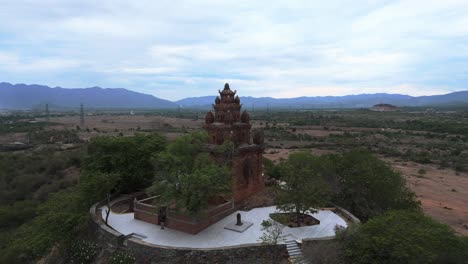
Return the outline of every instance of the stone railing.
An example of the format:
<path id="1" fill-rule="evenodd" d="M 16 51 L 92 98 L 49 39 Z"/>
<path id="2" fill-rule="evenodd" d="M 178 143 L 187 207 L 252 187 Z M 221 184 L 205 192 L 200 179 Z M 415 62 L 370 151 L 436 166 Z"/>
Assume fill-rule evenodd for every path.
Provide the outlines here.
<path id="1" fill-rule="evenodd" d="M 355 216 L 345 209 L 339 206 L 335 205 L 334 204 L 336 211 L 337 211 L 344 217 L 350 222 L 353 223 L 361 223 L 361 221 Z"/>

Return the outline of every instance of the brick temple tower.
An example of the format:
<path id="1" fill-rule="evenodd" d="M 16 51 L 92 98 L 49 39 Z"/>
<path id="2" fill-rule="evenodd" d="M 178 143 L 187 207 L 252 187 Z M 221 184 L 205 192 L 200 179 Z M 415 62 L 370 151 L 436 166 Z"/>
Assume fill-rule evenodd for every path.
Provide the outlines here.
<path id="1" fill-rule="evenodd" d="M 241 115 L 241 107 L 240 100 L 235 91 L 231 90 L 227 82 L 224 87 L 223 91 L 219 91 L 219 95 L 215 100 L 213 106 L 215 113 L 208 111 L 205 117 L 205 123 L 204 127 L 207 131 L 209 136 L 209 143 L 212 147 L 223 144 L 227 140 L 233 141 L 235 147 L 232 157 L 232 172 L 233 198 L 234 202 L 241 201 L 264 188 L 264 183 L 262 163 L 262 154 L 264 149 L 263 138 L 263 134 L 259 131 L 254 131 L 251 140 L 251 127 L 249 114 L 244 110 Z"/>

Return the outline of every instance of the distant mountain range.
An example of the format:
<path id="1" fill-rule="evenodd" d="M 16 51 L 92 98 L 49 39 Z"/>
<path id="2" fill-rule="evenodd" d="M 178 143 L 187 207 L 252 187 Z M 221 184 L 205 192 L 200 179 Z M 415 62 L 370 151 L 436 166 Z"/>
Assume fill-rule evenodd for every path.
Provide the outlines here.
<path id="1" fill-rule="evenodd" d="M 98 87 L 84 88 L 65 88 L 57 87 L 53 88 L 41 85 L 12 84 L 3 82 L 0 86 L 0 109 L 29 109 L 39 107 L 48 104 L 55 107 L 68 108 L 78 108 L 81 102 L 89 108 L 151 109 L 167 109 L 176 107 L 207 109 L 214 103 L 215 96 L 192 97 L 173 102 L 142 93 L 135 92 L 121 88 L 102 88 Z M 379 103 L 391 104 L 397 106 L 443 106 L 468 104 L 468 91 L 461 91 L 443 95 L 423 96 L 416 97 L 407 95 L 379 93 L 375 94 L 365 94 L 341 96 L 324 96 L 312 97 L 280 98 L 262 97 L 258 98 L 247 96 L 241 96 L 241 103 L 248 108 L 289 108 L 293 109 L 310 108 L 367 108 Z"/>
<path id="2" fill-rule="evenodd" d="M 57 107 L 72 108 L 79 108 L 80 103 L 92 108 L 176 108 L 178 105 L 173 102 L 155 97 L 154 96 L 140 93 L 121 88 L 102 88 L 98 87 L 84 88 L 63 88 L 59 87 L 53 88 L 47 86 L 39 85 L 12 84 L 4 82 L 0 84 L 0 108 L 9 109 L 28 109 L 47 104 Z"/>
<path id="3" fill-rule="evenodd" d="M 341 96 L 326 96 L 308 97 L 286 98 L 279 98 L 263 97 L 257 98 L 248 96 L 244 97 L 240 97 L 243 107 L 268 108 L 298 109 L 305 108 L 366 108 L 381 103 L 391 104 L 397 106 L 440 106 L 468 104 L 468 91 L 462 91 L 460 92 L 455 92 L 443 95 L 423 96 L 414 97 L 406 95 L 381 93 L 373 94 L 365 94 Z M 188 108 L 208 108 L 214 101 L 215 96 L 204 96 L 202 97 L 193 97 L 180 100 L 175 102 L 180 106 Z"/>

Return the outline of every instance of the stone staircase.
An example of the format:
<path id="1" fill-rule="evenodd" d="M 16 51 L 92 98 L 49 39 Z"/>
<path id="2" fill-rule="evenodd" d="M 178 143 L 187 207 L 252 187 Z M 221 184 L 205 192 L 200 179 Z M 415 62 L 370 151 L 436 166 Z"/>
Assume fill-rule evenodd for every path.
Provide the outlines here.
<path id="1" fill-rule="evenodd" d="M 311 264 L 311 262 L 305 258 L 298 244 L 295 239 L 291 236 L 287 236 L 286 238 L 285 236 L 285 241 L 287 248 L 287 249 L 289 256 L 289 261 L 294 264 Z"/>

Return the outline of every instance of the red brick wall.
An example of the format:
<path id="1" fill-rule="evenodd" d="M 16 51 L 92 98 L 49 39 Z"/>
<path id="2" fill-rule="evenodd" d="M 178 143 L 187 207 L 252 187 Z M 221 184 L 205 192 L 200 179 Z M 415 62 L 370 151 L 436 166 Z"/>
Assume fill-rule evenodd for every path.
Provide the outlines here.
<path id="1" fill-rule="evenodd" d="M 245 152 L 241 152 L 238 156 L 234 158 L 232 165 L 233 194 L 233 198 L 235 202 L 243 200 L 254 194 L 263 190 L 264 186 L 264 182 L 262 160 L 262 150 L 257 150 L 253 149 L 253 150 Z"/>
<path id="2" fill-rule="evenodd" d="M 159 225 L 158 216 L 158 214 L 146 212 L 136 209 L 134 211 L 134 217 L 135 219 L 150 223 L 154 224 Z"/>
<path id="3" fill-rule="evenodd" d="M 177 230 L 191 234 L 196 234 L 227 216 L 233 213 L 236 209 L 231 207 L 216 216 L 208 217 L 200 219 L 198 221 L 193 218 L 189 221 L 185 221 L 181 219 L 180 214 L 169 214 L 166 220 L 165 226 L 169 228 Z"/>
<path id="4" fill-rule="evenodd" d="M 166 227 L 188 233 L 195 234 L 206 228 L 212 224 L 222 219 L 236 210 L 234 207 L 232 202 L 228 202 L 220 206 L 213 208 L 209 211 L 208 211 L 206 216 L 202 218 L 197 218 L 187 215 L 181 214 L 176 212 L 170 211 L 167 214 L 165 225 Z M 153 213 L 156 211 L 154 207 L 140 203 L 135 203 L 134 217 L 135 219 L 154 224 L 159 225 L 158 213 Z"/>
<path id="5" fill-rule="evenodd" d="M 134 218 L 138 220 L 144 221 L 150 223 L 159 225 L 159 221 L 156 207 L 152 205 L 141 202 L 134 202 Z"/>

